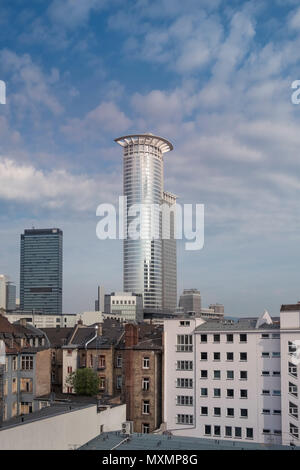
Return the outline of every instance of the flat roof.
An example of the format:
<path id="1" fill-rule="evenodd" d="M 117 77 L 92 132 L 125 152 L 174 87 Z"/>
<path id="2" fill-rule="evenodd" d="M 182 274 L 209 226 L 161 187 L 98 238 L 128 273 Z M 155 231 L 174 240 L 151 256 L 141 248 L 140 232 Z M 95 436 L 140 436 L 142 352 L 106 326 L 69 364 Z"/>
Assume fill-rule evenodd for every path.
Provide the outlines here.
<path id="1" fill-rule="evenodd" d="M 118 137 L 114 141 L 123 147 L 134 144 L 151 145 L 158 147 L 161 151 L 163 153 L 173 150 L 173 145 L 166 139 L 162 137 L 154 135 L 151 133 L 146 133 L 142 134 L 135 134 Z"/>
<path id="2" fill-rule="evenodd" d="M 151 434 L 146 434 L 132 433 L 127 441 L 125 436 L 121 435 L 120 432 L 111 432 L 101 434 L 76 450 L 113 450 L 135 450 L 172 450 L 176 451 L 185 450 L 291 450 L 290 446 L 262 444 L 252 442 L 234 441 L 187 437 L 171 435 Z"/>

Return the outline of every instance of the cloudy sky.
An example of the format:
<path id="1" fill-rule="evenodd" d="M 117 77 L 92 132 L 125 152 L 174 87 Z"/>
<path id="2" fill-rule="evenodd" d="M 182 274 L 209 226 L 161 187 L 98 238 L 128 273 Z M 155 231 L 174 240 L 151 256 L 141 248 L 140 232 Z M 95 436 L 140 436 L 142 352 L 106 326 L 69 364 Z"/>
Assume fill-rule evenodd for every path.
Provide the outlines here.
<path id="1" fill-rule="evenodd" d="M 165 189 L 177 193 L 179 202 L 203 203 L 205 207 L 205 246 L 200 252 L 185 251 L 183 243 L 178 243 L 178 292 L 187 287 L 200 288 L 204 305 L 214 302 L 224 303 L 226 312 L 233 315 L 257 315 L 265 308 L 278 315 L 280 304 L 300 301 L 299 251 L 300 247 L 300 107 L 291 103 L 291 83 L 300 78 L 300 9 L 298 0 L 249 1 L 225 0 L 98 0 L 11 0 L 0 7 L 0 77 L 7 85 L 7 104 L 0 106 L 0 272 L 7 273 L 19 286 L 19 238 L 24 228 L 59 227 L 64 231 L 64 312 L 75 312 L 92 309 L 97 284 L 103 284 L 107 291 L 122 289 L 122 244 L 118 241 L 101 241 L 96 238 L 96 207 L 103 202 L 114 202 L 122 191 L 122 167 L 121 148 L 112 140 L 122 134 L 148 131 L 167 137 L 174 145 L 174 151 L 165 155 Z"/>

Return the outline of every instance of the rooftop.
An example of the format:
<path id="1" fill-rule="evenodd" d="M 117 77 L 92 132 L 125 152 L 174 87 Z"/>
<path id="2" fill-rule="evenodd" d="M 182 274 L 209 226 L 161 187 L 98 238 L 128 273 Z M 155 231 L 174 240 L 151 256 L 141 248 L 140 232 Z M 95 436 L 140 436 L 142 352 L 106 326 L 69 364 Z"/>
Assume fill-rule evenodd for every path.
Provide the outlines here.
<path id="1" fill-rule="evenodd" d="M 164 153 L 173 150 L 173 146 L 167 139 L 154 135 L 150 133 L 145 133 L 143 134 L 136 134 L 123 136 L 115 139 L 115 142 L 124 147 L 134 144 L 147 145 L 152 145 L 160 149 L 161 152 Z"/>
<path id="2" fill-rule="evenodd" d="M 235 322 L 229 322 L 221 320 L 215 321 L 207 321 L 196 328 L 195 331 L 238 331 L 253 330 L 255 331 L 263 329 L 264 330 L 280 330 L 280 323 L 270 323 L 272 324 L 265 323 L 261 324 L 257 329 L 257 324 L 258 318 L 241 319 Z"/>
<path id="3" fill-rule="evenodd" d="M 209 439 L 156 434 L 141 434 L 135 433 L 131 435 L 128 440 L 118 432 L 103 433 L 84 445 L 79 450 L 112 450 L 112 449 L 124 451 L 125 450 L 172 450 L 177 451 L 184 450 L 291 450 L 291 446 L 270 445 L 246 442 Z"/>

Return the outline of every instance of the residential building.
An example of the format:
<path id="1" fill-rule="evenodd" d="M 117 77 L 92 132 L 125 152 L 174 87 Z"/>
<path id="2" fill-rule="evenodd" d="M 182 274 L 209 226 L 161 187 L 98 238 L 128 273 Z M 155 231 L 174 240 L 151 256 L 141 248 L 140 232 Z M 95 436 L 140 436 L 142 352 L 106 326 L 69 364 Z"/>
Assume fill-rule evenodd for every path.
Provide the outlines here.
<path id="1" fill-rule="evenodd" d="M 132 321 L 139 322 L 143 320 L 143 301 L 142 294 L 136 294 L 129 292 L 113 292 L 113 293 L 105 295 L 105 302 L 104 311 L 106 314 L 110 314 L 117 315 L 127 321 Z"/>
<path id="2" fill-rule="evenodd" d="M 10 323 L 14 323 L 18 321 L 23 319 L 29 324 L 31 324 L 37 328 L 55 328 L 56 326 L 65 327 L 71 327 L 75 326 L 78 321 L 81 317 L 83 315 L 87 321 L 86 315 L 82 314 L 66 314 L 61 315 L 49 314 L 44 314 L 40 312 L 33 310 L 34 311 L 15 310 L 17 311 L 5 313 L 5 317 L 9 320 Z M 96 313 L 99 315 L 99 312 Z"/>
<path id="3" fill-rule="evenodd" d="M 291 378 L 290 372 L 295 370 L 288 364 L 287 346 L 284 350 L 281 345 L 283 330 L 279 322 L 272 319 L 266 311 L 259 318 L 240 318 L 238 322 L 223 320 L 217 321 L 205 320 L 199 317 L 166 320 L 164 332 L 165 358 L 164 371 L 164 396 L 169 398 L 164 402 L 164 418 L 166 429 L 177 435 L 216 439 L 241 440 L 245 442 L 256 442 L 266 444 L 275 444 L 288 443 L 292 440 L 297 441 L 291 434 L 292 427 L 287 435 L 282 424 L 287 419 L 286 430 L 291 422 L 288 413 L 288 391 L 283 391 L 281 373 L 284 360 L 286 389 L 295 390 L 289 383 L 296 385 Z M 300 322 L 297 330 L 293 330 L 293 340 L 300 332 Z M 286 399 L 286 410 L 282 413 L 282 406 Z"/>
<path id="4" fill-rule="evenodd" d="M 133 431 L 141 433 L 151 433 L 159 428 L 162 422 L 162 362 L 163 356 L 162 333 L 162 327 L 143 323 L 138 325 L 132 324 L 125 324 L 125 335 L 116 349 L 116 371 L 123 383 L 123 392 L 122 396 L 126 404 L 127 421 L 133 421 Z M 123 364 L 123 373 L 121 367 Z M 121 379 L 121 373 L 124 377 Z"/>
<path id="5" fill-rule="evenodd" d="M 193 312 L 197 314 L 201 314 L 201 295 L 199 290 L 195 289 L 184 289 L 184 290 L 180 297 L 179 302 L 179 307 L 181 307 L 182 308 L 184 313 Z"/>
<path id="6" fill-rule="evenodd" d="M 4 316 L 0 315 L 0 340 L 4 342 L 5 346 L 5 364 L 2 376 L 3 404 L 2 408 L 3 412 L 2 419 L 5 421 L 22 414 L 28 414 L 40 408 L 35 398 L 50 393 L 50 351 L 48 342 L 43 332 L 23 322 L 11 325 Z"/>
<path id="7" fill-rule="evenodd" d="M 63 232 L 56 227 L 51 229 L 35 229 L 25 230 L 21 237 L 20 287 L 20 306 L 21 310 L 36 310 L 46 314 L 54 314 L 58 315 L 62 314 L 62 282 L 63 270 L 62 266 L 63 246 Z"/>
<path id="8" fill-rule="evenodd" d="M 123 249 L 123 269 L 124 291 L 137 293 L 143 295 L 144 311 L 162 311 L 164 305 L 171 305 L 174 299 L 167 299 L 167 292 L 163 292 L 164 288 L 173 293 L 176 277 L 176 264 L 175 260 L 163 263 L 163 254 L 164 250 L 169 252 L 170 256 L 176 257 L 175 241 L 170 247 L 166 243 L 163 249 L 162 230 L 162 219 L 161 212 L 152 208 L 159 208 L 167 198 L 167 192 L 164 197 L 163 158 L 165 153 L 173 149 L 172 144 L 164 138 L 148 133 L 120 137 L 114 140 L 123 147 L 123 181 L 124 195 L 126 199 L 125 217 L 124 224 L 125 228 Z M 129 209 L 136 204 L 141 205 L 143 208 L 138 239 L 131 234 L 131 227 L 136 218 L 136 214 L 131 215 Z M 169 286 L 163 272 L 164 268 L 172 273 L 172 281 Z M 172 207 L 176 197 L 170 197 Z"/>

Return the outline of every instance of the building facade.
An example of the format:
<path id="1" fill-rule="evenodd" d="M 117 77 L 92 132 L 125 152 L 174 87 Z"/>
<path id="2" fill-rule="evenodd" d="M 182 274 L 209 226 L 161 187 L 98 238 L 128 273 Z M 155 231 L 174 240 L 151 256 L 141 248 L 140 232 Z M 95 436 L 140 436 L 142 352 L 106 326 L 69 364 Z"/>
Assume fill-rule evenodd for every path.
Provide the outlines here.
<path id="1" fill-rule="evenodd" d="M 63 270 L 62 266 L 63 246 L 63 233 L 60 229 L 55 228 L 51 229 L 37 229 L 25 230 L 21 237 L 20 281 L 20 306 L 21 310 L 36 310 L 46 314 L 62 314 L 62 282 Z"/>
<path id="2" fill-rule="evenodd" d="M 281 313 L 281 323 L 266 312 L 258 318 L 241 319 L 237 322 L 227 320 L 213 321 L 206 321 L 202 318 L 166 320 L 164 336 L 165 354 L 164 395 L 169 398 L 164 402 L 164 419 L 167 429 L 178 435 L 215 439 L 241 440 L 247 442 L 252 441 L 266 445 L 271 444 L 290 444 L 299 445 L 298 406 L 298 366 L 292 365 L 289 356 L 293 349 L 292 342 L 300 337 L 300 313 L 298 321 L 290 323 L 289 331 Z"/>
<path id="3" fill-rule="evenodd" d="M 159 208 L 164 201 L 163 174 L 163 157 L 165 153 L 173 149 L 172 144 L 165 139 L 148 133 L 120 137 L 114 140 L 123 147 L 123 188 L 126 199 L 125 234 L 123 249 L 123 269 L 124 291 L 143 294 L 144 309 L 152 311 L 162 311 L 165 297 L 163 290 L 163 270 L 165 266 L 170 268 L 176 266 L 175 262 L 163 265 L 162 220 L 160 211 L 152 208 Z M 131 230 L 135 225 L 137 214 L 130 211 L 136 204 L 143 208 L 140 216 L 140 223 L 139 238 L 135 237 Z M 176 256 L 176 247 L 172 246 L 172 256 Z M 176 279 L 176 271 L 171 274 Z"/>
<path id="4" fill-rule="evenodd" d="M 139 322 L 143 320 L 143 301 L 142 294 L 135 294 L 128 292 L 113 292 L 113 293 L 105 295 L 105 301 L 104 312 L 107 314 L 117 315 L 125 321 L 130 321 Z"/>
<path id="5" fill-rule="evenodd" d="M 184 313 L 193 312 L 197 314 L 201 314 L 201 298 L 200 291 L 196 289 L 184 289 L 184 290 L 180 297 L 179 302 L 179 307 L 182 308 Z"/>

